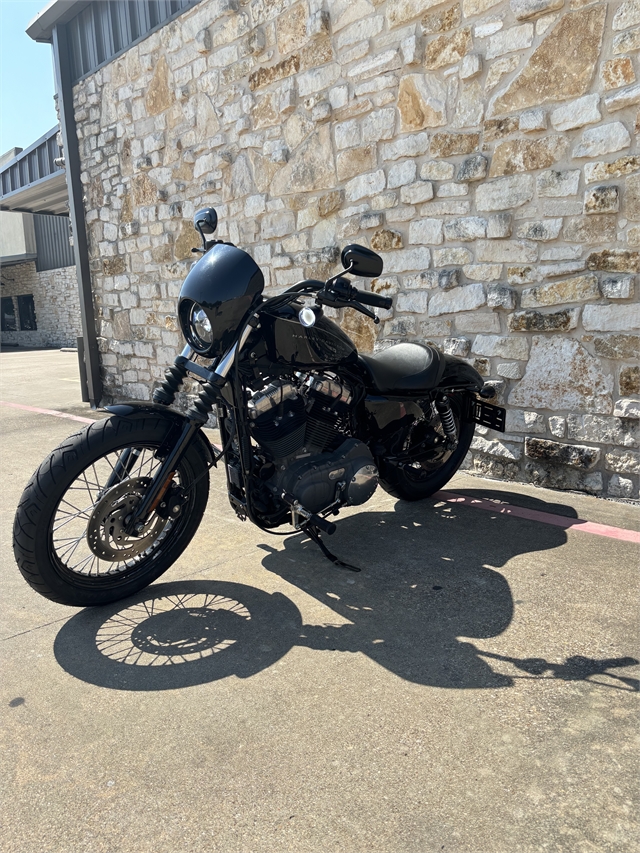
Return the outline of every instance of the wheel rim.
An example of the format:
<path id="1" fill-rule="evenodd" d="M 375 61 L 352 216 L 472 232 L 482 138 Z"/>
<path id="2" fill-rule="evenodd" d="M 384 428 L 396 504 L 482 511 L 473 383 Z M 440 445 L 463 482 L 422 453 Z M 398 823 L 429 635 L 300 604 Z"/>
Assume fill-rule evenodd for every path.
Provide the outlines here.
<path id="1" fill-rule="evenodd" d="M 117 462 L 126 448 L 118 448 L 88 464 L 65 490 L 53 513 L 50 531 L 50 552 L 59 570 L 76 581 L 105 582 L 131 574 L 158 556 L 162 547 L 178 534 L 188 516 L 194 498 L 192 489 L 179 517 L 164 521 L 154 514 L 145 527 L 145 541 L 149 539 L 149 530 L 153 531 L 153 538 L 142 551 L 134 546 L 129 548 L 120 539 L 123 559 L 116 559 L 116 548 L 108 549 L 104 525 L 109 523 L 107 516 L 102 520 L 96 517 L 96 512 L 105 501 L 107 482 L 115 470 Z M 128 482 L 140 493 L 157 471 L 163 462 L 155 456 L 158 444 L 132 445 L 138 456 L 129 473 L 120 484 L 109 490 L 110 496 L 117 488 L 126 495 Z M 186 472 L 181 464 L 173 480 L 176 485 L 186 488 Z M 101 537 L 104 546 L 102 551 L 105 556 L 112 550 L 114 559 L 101 558 L 96 543 Z M 133 544 L 137 537 L 129 537 Z"/>

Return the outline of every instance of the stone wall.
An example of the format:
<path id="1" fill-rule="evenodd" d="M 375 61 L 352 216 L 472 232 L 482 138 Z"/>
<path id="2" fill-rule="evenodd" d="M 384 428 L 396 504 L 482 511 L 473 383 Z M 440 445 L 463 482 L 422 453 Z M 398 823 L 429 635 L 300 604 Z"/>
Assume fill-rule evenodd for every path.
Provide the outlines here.
<path id="1" fill-rule="evenodd" d="M 36 317 L 37 331 L 28 331 L 2 332 L 2 343 L 34 347 L 49 347 L 76 346 L 78 336 L 82 335 L 77 279 L 75 266 L 37 272 L 35 262 L 28 262 L 1 268 L 1 297 L 14 297 L 33 294 Z M 18 319 L 18 300 L 14 299 L 15 314 Z"/>
<path id="2" fill-rule="evenodd" d="M 364 352 L 397 340 L 429 341 L 472 362 L 495 386 L 508 411 L 506 436 L 479 429 L 467 466 L 480 474 L 619 497 L 638 497 L 640 428 L 640 312 L 636 276 L 640 269 L 640 157 L 637 153 L 640 27 L 640 0 L 460 0 L 206 0 L 75 86 L 75 102 L 107 398 L 145 398 L 183 343 L 175 322 L 176 298 L 197 242 L 189 219 L 200 205 L 215 205 L 220 219 L 219 235 L 245 247 L 262 267 L 271 290 L 309 276 L 321 278 L 336 270 L 340 247 L 355 240 L 382 252 L 386 274 L 370 286 L 395 298 L 379 327 L 347 308 L 339 319 Z"/>

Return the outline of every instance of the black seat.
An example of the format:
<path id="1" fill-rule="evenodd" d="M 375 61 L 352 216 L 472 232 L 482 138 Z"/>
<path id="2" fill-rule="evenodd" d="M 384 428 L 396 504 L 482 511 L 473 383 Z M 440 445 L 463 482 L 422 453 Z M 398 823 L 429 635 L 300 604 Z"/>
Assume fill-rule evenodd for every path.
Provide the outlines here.
<path id="1" fill-rule="evenodd" d="M 360 362 L 368 375 L 372 388 L 383 394 L 395 395 L 406 392 L 414 394 L 418 392 L 428 390 L 436 386 L 444 370 L 445 363 L 438 350 L 433 347 L 410 343 L 400 343 L 392 346 L 374 355 L 359 355 Z"/>

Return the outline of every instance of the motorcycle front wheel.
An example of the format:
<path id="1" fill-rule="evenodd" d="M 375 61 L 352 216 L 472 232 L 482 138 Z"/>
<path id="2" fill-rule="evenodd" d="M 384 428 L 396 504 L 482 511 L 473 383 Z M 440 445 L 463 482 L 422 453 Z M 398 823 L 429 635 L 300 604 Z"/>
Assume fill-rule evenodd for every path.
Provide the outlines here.
<path id="1" fill-rule="evenodd" d="M 206 507 L 209 490 L 208 464 L 201 437 L 194 439 L 180 463 L 173 480 L 183 506 L 178 517 L 162 517 L 154 510 L 137 537 L 126 533 L 126 519 L 138 504 L 162 461 L 156 455 L 171 427 L 165 419 L 151 417 L 131 420 L 113 417 L 96 422 L 65 440 L 38 468 L 24 490 L 14 520 L 14 553 L 22 575 L 35 591 L 54 602 L 79 607 L 107 604 L 129 596 L 151 583 L 171 566 L 185 549 L 196 532 Z M 122 461 L 129 460 L 124 469 Z"/>

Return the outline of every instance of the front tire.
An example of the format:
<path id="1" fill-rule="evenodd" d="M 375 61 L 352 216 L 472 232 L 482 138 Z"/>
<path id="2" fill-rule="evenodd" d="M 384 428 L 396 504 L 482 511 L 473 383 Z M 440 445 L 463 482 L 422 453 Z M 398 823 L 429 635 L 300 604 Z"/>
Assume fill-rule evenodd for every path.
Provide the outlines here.
<path id="1" fill-rule="evenodd" d="M 475 429 L 475 424 L 464 419 L 462 415 L 465 403 L 464 399 L 456 399 L 452 394 L 450 398 L 458 435 L 458 446 L 440 466 L 435 467 L 427 462 L 421 465 L 398 467 L 381 461 L 381 471 L 380 484 L 383 489 L 394 497 L 408 501 L 416 501 L 425 499 L 441 489 L 454 475 L 464 460 L 472 441 Z M 442 427 L 437 428 L 444 437 Z"/>
<path id="2" fill-rule="evenodd" d="M 21 572 L 32 588 L 45 597 L 58 603 L 80 607 L 107 604 L 129 596 L 151 583 L 174 563 L 187 546 L 198 528 L 208 501 L 209 483 L 208 462 L 199 435 L 190 445 L 177 470 L 174 482 L 185 494 L 185 503 L 178 517 L 165 519 L 153 514 L 137 547 L 135 538 L 113 533 L 115 518 L 127 500 L 133 506 L 160 463 L 155 454 L 167 437 L 171 424 L 161 418 L 130 419 L 113 417 L 96 422 L 65 440 L 38 468 L 24 490 L 14 521 L 14 553 Z M 119 504 L 113 517 L 105 523 L 98 508 L 104 504 L 104 487 L 125 448 L 135 448 L 136 462 L 120 485 Z"/>

